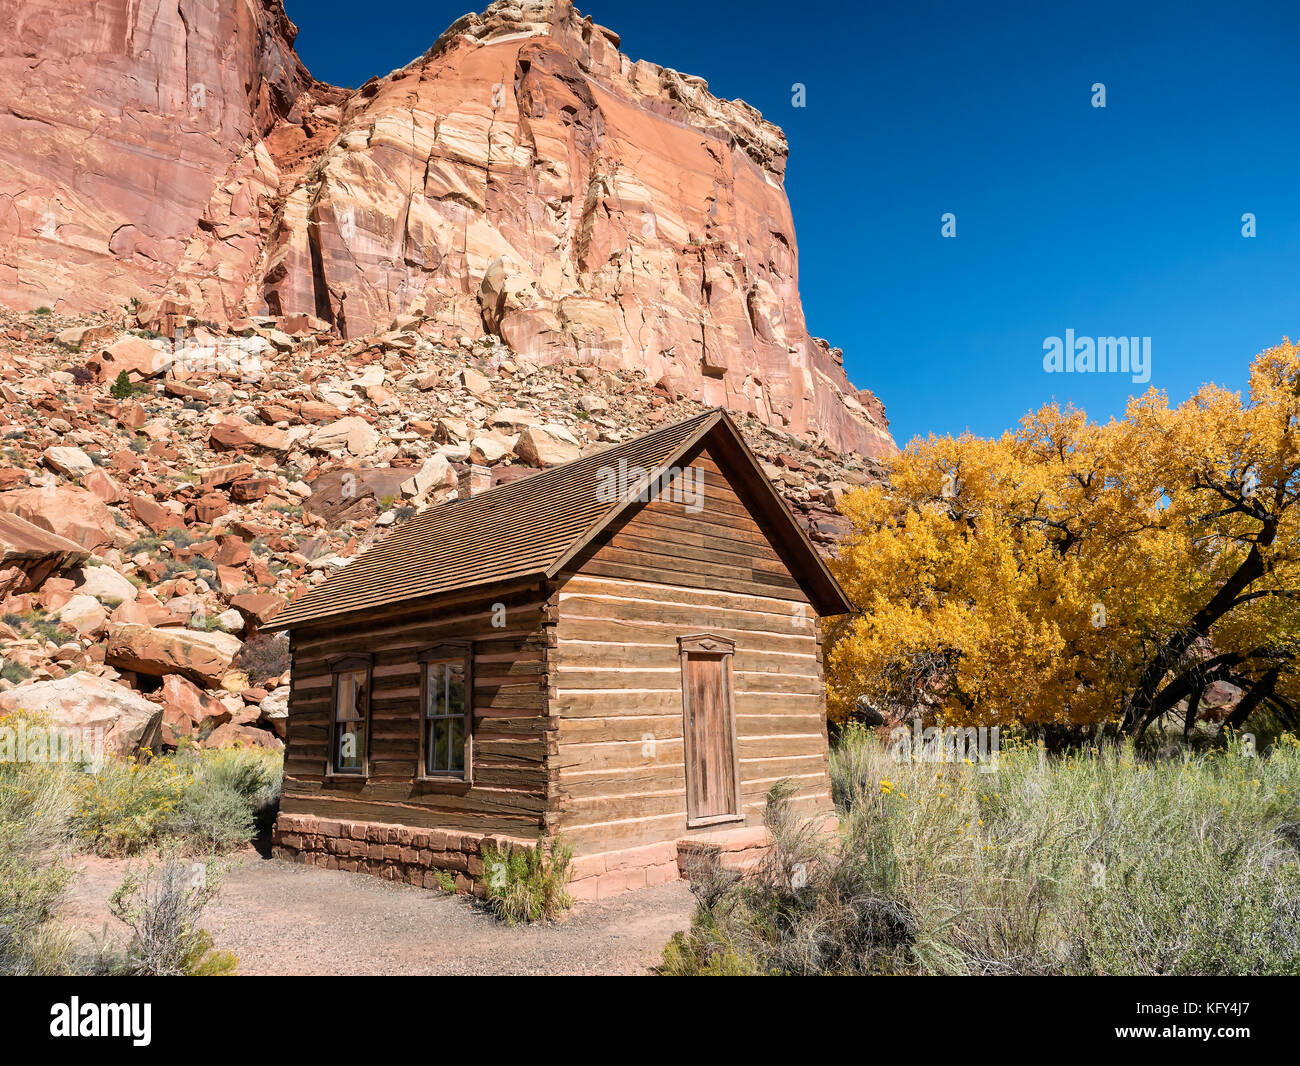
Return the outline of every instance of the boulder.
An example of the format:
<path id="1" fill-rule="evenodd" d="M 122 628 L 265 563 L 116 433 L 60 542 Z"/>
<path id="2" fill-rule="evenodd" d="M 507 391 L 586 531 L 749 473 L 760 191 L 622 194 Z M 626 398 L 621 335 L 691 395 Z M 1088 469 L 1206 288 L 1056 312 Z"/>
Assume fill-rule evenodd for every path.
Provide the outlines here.
<path id="1" fill-rule="evenodd" d="M 163 719 L 179 736 L 192 733 L 205 723 L 218 726 L 230 721 L 232 715 L 222 702 L 179 675 L 173 674 L 164 678 L 161 690 L 163 705 Z"/>
<path id="2" fill-rule="evenodd" d="M 55 341 L 62 346 L 76 350 L 88 349 L 106 342 L 117 332 L 117 328 L 109 323 L 105 325 L 73 327 L 60 331 L 56 336 Z"/>
<path id="3" fill-rule="evenodd" d="M 164 372 L 171 363 L 171 353 L 164 348 L 161 342 L 155 342 L 129 334 L 122 337 L 104 351 L 101 357 L 101 379 L 112 383 L 121 371 L 126 370 L 131 379 L 137 381 L 150 378 Z"/>
<path id="4" fill-rule="evenodd" d="M 28 589 L 29 581 L 28 575 L 22 570 L 16 567 L 0 568 L 0 602 L 6 599 L 11 595 L 22 594 Z M 5 632 L 0 630 L 0 634 L 11 639 L 16 639 L 16 634 L 6 628 Z"/>
<path id="5" fill-rule="evenodd" d="M 343 410 L 331 404 L 318 401 L 312 401 L 308 400 L 301 403 L 298 408 L 299 417 L 307 422 L 316 423 L 326 423 L 340 418 L 343 414 Z"/>
<path id="6" fill-rule="evenodd" d="M 516 439 L 496 431 L 488 431 L 476 435 L 471 442 L 470 453 L 472 460 L 483 465 L 492 465 L 514 453 L 516 446 Z"/>
<path id="7" fill-rule="evenodd" d="M 438 420 L 435 427 L 435 439 L 443 443 L 456 444 L 467 442 L 470 438 L 470 426 L 466 420 L 449 417 L 443 417 Z"/>
<path id="8" fill-rule="evenodd" d="M 288 705 L 290 690 L 288 684 L 278 687 L 264 697 L 259 704 L 260 718 L 282 741 L 287 736 Z"/>
<path id="9" fill-rule="evenodd" d="M 539 416 L 527 411 L 517 408 L 502 407 L 497 409 L 487 420 L 489 425 L 502 426 L 518 429 L 529 426 L 541 425 L 544 420 Z"/>
<path id="10" fill-rule="evenodd" d="M 350 416 L 321 427 L 311 433 L 306 442 L 309 449 L 321 452 L 345 451 L 358 458 L 370 455 L 378 449 L 381 439 L 379 433 L 365 420 L 356 416 Z"/>
<path id="11" fill-rule="evenodd" d="M 26 576 L 22 588 L 15 587 L 11 590 L 21 592 L 38 588 L 50 575 L 84 562 L 90 553 L 77 542 L 54 534 L 14 514 L 0 513 L 0 571 L 19 570 Z"/>
<path id="12" fill-rule="evenodd" d="M 136 519 L 148 527 L 156 534 L 160 536 L 184 524 L 183 516 L 164 507 L 151 497 L 139 494 L 128 497 L 127 505 Z"/>
<path id="13" fill-rule="evenodd" d="M 56 472 L 69 477 L 83 477 L 95 470 L 95 464 L 81 448 L 69 446 L 56 446 L 45 449 L 42 455 L 45 465 Z"/>
<path id="14" fill-rule="evenodd" d="M 230 608 L 216 616 L 216 622 L 225 631 L 233 634 L 242 632 L 245 627 L 245 617 L 236 609 Z"/>
<path id="15" fill-rule="evenodd" d="M 267 477 L 261 478 L 246 478 L 233 482 L 230 487 L 231 498 L 237 502 L 247 503 L 263 499 L 277 484 L 275 479 Z"/>
<path id="16" fill-rule="evenodd" d="M 209 446 L 216 451 L 243 450 L 262 450 L 278 453 L 286 452 L 293 442 L 289 431 L 277 429 L 272 426 L 250 424 L 241 418 L 229 418 L 211 427 L 209 434 Z"/>
<path id="17" fill-rule="evenodd" d="M 219 727 L 212 732 L 204 743 L 205 748 L 222 748 L 234 746 L 258 746 L 276 750 L 284 749 L 283 742 L 272 732 L 249 725 L 243 725 L 230 722 Z"/>
<path id="18" fill-rule="evenodd" d="M 448 460 L 442 454 L 435 454 L 426 460 L 417 473 L 401 485 L 402 494 L 409 497 L 418 497 L 438 488 L 455 488 L 457 483 L 456 474 Z"/>
<path id="19" fill-rule="evenodd" d="M 79 594 L 71 597 L 49 616 L 54 620 L 73 628 L 82 636 L 92 636 L 102 631 L 107 623 L 107 613 L 99 600 L 89 595 Z"/>
<path id="20" fill-rule="evenodd" d="M 215 686 L 220 684 L 243 645 L 239 639 L 228 634 L 216 632 L 203 632 L 176 627 L 156 628 L 134 624 L 112 626 L 105 654 L 107 665 L 149 676 L 164 677 L 170 674 L 179 674 L 200 685 Z"/>
<path id="21" fill-rule="evenodd" d="M 249 592 L 235 595 L 230 600 L 230 606 L 250 621 L 264 626 L 283 610 L 286 602 L 283 596 L 275 593 L 263 593 Z"/>
<path id="22" fill-rule="evenodd" d="M 137 587 L 127 578 L 109 566 L 102 565 L 89 567 L 74 576 L 79 582 L 76 588 L 77 593 L 93 597 L 110 608 L 115 607 L 135 599 L 138 593 Z"/>
<path id="23" fill-rule="evenodd" d="M 218 488 L 232 483 L 240 479 L 252 476 L 257 470 L 251 462 L 238 462 L 217 466 L 198 469 L 194 471 L 199 487 L 205 489 Z"/>
<path id="24" fill-rule="evenodd" d="M 464 367 L 457 375 L 457 383 L 475 397 L 480 399 L 488 395 L 491 391 L 491 383 L 485 376 L 472 368 Z"/>
<path id="25" fill-rule="evenodd" d="M 82 478 L 81 486 L 98 497 L 106 504 L 117 504 L 125 497 L 121 488 L 114 479 L 101 469 L 96 468 Z"/>
<path id="26" fill-rule="evenodd" d="M 0 493 L 0 511 L 14 514 L 43 529 L 74 542 L 92 552 L 98 552 L 113 545 L 118 530 L 112 515 L 102 500 L 92 493 L 74 486 L 64 485 L 56 487 L 35 487 Z"/>
<path id="27" fill-rule="evenodd" d="M 324 519 L 330 524 L 366 517 L 377 512 L 379 498 L 400 496 L 400 485 L 408 476 L 405 471 L 389 468 L 359 468 L 336 468 L 320 475 L 311 484 L 311 495 L 304 503 L 304 510 Z"/>
<path id="28" fill-rule="evenodd" d="M 0 712 L 24 711 L 47 715 L 52 723 L 68 729 L 102 731 L 103 750 L 129 756 L 136 754 L 142 747 L 155 748 L 160 740 L 161 708 L 127 687 L 85 672 L 79 672 L 60 679 L 19 686 L 0 694 Z"/>
<path id="29" fill-rule="evenodd" d="M 536 467 L 561 465 L 581 457 L 581 449 L 570 433 L 562 427 L 552 426 L 530 426 L 523 430 L 516 445 L 516 453 L 524 462 Z"/>

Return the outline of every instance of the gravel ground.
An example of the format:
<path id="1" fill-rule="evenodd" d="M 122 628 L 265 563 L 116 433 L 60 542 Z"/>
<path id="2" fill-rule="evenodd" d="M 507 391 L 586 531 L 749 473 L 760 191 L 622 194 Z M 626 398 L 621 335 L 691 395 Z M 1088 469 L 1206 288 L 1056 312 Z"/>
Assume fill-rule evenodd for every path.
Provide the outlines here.
<path id="1" fill-rule="evenodd" d="M 239 973 L 247 975 L 569 975 L 641 975 L 660 960 L 662 948 L 675 931 L 688 927 L 694 903 L 686 884 L 678 882 L 576 906 L 559 923 L 506 927 L 467 900 L 371 877 L 267 859 L 250 848 L 233 856 L 218 897 L 205 912 L 203 923 L 220 947 L 233 950 L 239 958 Z M 123 927 L 108 915 L 105 903 L 126 872 L 128 861 L 83 857 L 61 914 L 64 919 L 92 933 L 118 934 Z"/>

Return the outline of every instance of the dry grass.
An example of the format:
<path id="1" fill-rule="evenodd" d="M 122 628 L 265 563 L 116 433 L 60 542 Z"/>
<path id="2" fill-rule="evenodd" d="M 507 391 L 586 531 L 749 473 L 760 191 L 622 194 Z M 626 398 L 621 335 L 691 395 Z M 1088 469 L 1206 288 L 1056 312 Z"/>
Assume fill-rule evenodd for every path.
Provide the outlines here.
<path id="1" fill-rule="evenodd" d="M 664 972 L 992 974 L 1243 974 L 1300 973 L 1300 745 L 1287 738 L 1261 758 L 1239 748 L 1142 760 L 1127 746 L 1110 746 L 1054 757 L 1031 743 L 1004 748 L 992 774 L 968 763 L 898 762 L 884 744 L 862 733 L 850 733 L 832 755 L 833 784 L 842 812 L 841 838 L 833 849 L 817 843 L 782 813 L 785 797 L 774 790 L 768 810 L 780 857 L 743 882 L 701 885 L 695 926 L 666 950 Z"/>

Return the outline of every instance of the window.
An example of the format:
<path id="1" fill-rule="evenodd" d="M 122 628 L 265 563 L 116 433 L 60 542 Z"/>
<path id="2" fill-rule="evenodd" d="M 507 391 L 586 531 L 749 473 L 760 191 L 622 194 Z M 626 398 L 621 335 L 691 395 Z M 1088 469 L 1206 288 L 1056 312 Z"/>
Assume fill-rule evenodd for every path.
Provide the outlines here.
<path id="1" fill-rule="evenodd" d="M 336 775 L 366 776 L 368 772 L 368 752 L 371 694 L 371 657 L 355 655 L 336 660 L 330 665 L 334 676 L 334 706 L 331 729 L 329 773 Z"/>
<path id="2" fill-rule="evenodd" d="M 426 779 L 470 780 L 472 751 L 472 705 L 471 650 L 469 644 L 446 644 L 422 652 L 420 776 Z"/>

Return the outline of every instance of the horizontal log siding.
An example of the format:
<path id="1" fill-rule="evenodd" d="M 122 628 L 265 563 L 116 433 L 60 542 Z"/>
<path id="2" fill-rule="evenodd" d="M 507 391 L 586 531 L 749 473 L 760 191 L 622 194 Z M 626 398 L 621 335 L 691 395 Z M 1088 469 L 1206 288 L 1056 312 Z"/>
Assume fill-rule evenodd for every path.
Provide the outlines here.
<path id="1" fill-rule="evenodd" d="M 808 600 L 706 453 L 693 462 L 704 471 L 704 509 L 697 514 L 670 500 L 655 500 L 604 534 L 579 557 L 559 588 L 550 709 L 558 731 L 558 747 L 549 764 L 558 829 L 582 854 L 687 837 L 680 659 L 676 637 L 707 631 L 735 640 L 734 683 L 744 825 L 760 825 L 764 795 L 774 782 L 788 776 L 801 786 L 797 807 L 807 813 L 831 810 L 821 653 L 816 618 Z"/>
<path id="2" fill-rule="evenodd" d="M 541 589 L 536 586 L 405 604 L 336 626 L 324 624 L 294 630 L 290 636 L 293 661 L 282 810 L 331 818 L 533 836 L 544 826 L 547 791 L 546 749 L 547 650 Z M 417 655 L 423 648 L 448 640 L 473 640 L 474 737 L 473 784 L 417 781 L 420 677 Z M 359 653 L 374 653 L 370 777 L 365 781 L 325 777 L 331 693 L 330 657 Z M 493 603 L 505 604 L 505 627 L 493 627 Z"/>

